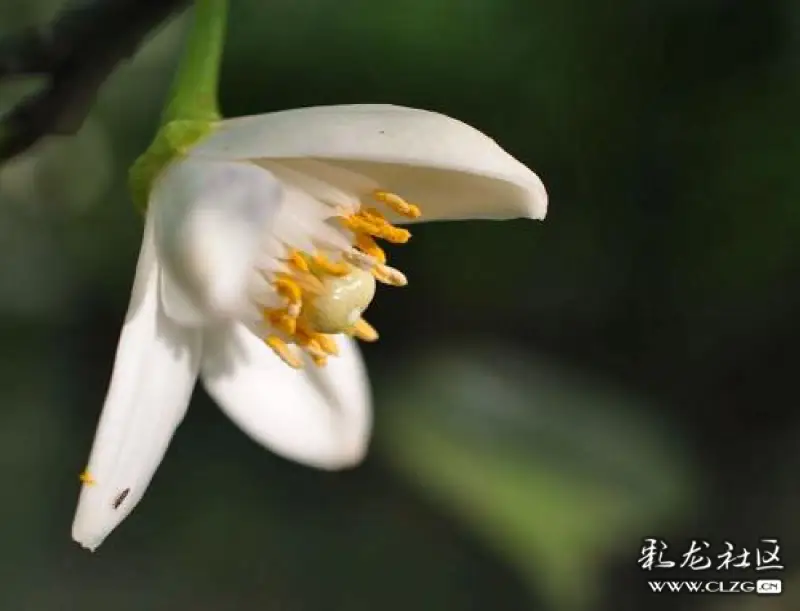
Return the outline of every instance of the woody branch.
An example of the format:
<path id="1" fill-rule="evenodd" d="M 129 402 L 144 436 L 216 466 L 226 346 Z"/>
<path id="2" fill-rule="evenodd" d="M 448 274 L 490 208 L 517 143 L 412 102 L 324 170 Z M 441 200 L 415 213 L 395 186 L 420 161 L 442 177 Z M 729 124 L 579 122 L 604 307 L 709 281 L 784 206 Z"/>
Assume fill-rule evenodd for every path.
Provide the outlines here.
<path id="1" fill-rule="evenodd" d="M 151 32 L 172 15 L 188 6 L 190 0 L 80 0 L 69 5 L 49 25 L 24 31 L 0 41 L 0 82 L 21 76 L 46 76 L 46 84 L 41 91 L 23 100 L 0 118 L 0 164 L 23 152 L 43 137 L 52 134 L 73 134 L 80 128 L 92 105 L 99 88 L 119 64 L 131 56 Z"/>

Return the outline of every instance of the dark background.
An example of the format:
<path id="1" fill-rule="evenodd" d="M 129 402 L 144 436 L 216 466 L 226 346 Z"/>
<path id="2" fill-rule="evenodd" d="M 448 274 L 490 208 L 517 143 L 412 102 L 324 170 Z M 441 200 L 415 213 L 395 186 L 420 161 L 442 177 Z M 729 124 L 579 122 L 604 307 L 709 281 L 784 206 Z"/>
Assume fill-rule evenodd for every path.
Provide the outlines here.
<path id="1" fill-rule="evenodd" d="M 151 139 L 180 48 L 184 18 L 163 29 L 107 82 L 88 121 L 76 137 L 44 141 L 0 170 L 0 466 L 4 477 L 0 507 L 0 610 L 229 610 L 312 611 L 625 610 L 774 611 L 800 608 L 797 376 L 800 364 L 800 124 L 800 4 L 794 0 L 686 0 L 591 2 L 572 0 L 234 0 L 220 96 L 229 116 L 320 104 L 384 102 L 437 110 L 477 126 L 538 172 L 551 194 L 546 222 L 450 223 L 417 227 L 410 245 L 391 254 L 411 280 L 408 289 L 382 292 L 369 312 L 383 339 L 364 349 L 375 392 L 377 429 L 369 459 L 352 473 L 320 473 L 282 460 L 258 448 L 222 416 L 200 390 L 144 502 L 94 555 L 80 549 L 68 536 L 79 482 L 104 395 L 139 245 L 141 224 L 125 193 L 125 170 Z M 693 538 L 710 540 L 718 554 L 725 539 L 755 551 L 759 537 L 779 538 L 785 591 L 783 597 L 652 595 L 637 562 L 644 537 L 666 538 L 678 559 Z M 61 2 L 0 0 L 2 32 L 48 21 Z M 4 108 L 37 84 L 23 82 L 0 88 Z M 693 578 L 752 579 L 753 572 L 708 573 Z"/>

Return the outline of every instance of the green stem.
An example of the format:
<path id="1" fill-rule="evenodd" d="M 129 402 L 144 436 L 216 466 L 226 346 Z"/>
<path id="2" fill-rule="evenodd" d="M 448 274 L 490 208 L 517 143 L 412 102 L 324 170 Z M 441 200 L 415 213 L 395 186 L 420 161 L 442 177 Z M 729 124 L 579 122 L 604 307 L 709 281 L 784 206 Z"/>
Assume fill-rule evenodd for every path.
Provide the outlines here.
<path id="1" fill-rule="evenodd" d="M 162 126 L 176 120 L 216 121 L 220 119 L 218 103 L 218 84 L 225 37 L 228 6 L 228 0 L 195 0 L 192 21 L 185 50 L 177 70 L 170 95 L 162 119 Z"/>
<path id="2" fill-rule="evenodd" d="M 195 0 L 193 18 L 185 50 L 179 65 L 168 101 L 163 113 L 161 126 L 149 148 L 138 158 L 129 171 L 129 185 L 134 203 L 142 212 L 146 209 L 152 186 L 162 170 L 176 159 L 183 156 L 198 142 L 213 132 L 216 124 L 221 118 L 218 106 L 218 83 L 225 36 L 228 0 Z"/>

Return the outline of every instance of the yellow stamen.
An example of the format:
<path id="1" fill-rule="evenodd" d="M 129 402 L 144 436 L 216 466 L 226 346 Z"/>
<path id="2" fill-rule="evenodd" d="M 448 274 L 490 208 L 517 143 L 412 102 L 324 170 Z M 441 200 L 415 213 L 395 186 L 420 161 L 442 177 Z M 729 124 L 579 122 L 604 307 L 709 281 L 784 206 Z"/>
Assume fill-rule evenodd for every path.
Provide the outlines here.
<path id="1" fill-rule="evenodd" d="M 266 338 L 265 343 L 274 351 L 277 356 L 283 360 L 286 364 L 295 369 L 299 369 L 302 368 L 302 361 L 295 356 L 286 342 L 276 336 L 272 335 Z"/>
<path id="2" fill-rule="evenodd" d="M 312 359 L 315 364 L 321 366 L 326 364 L 328 355 L 338 355 L 338 348 L 335 341 L 328 335 L 316 332 L 311 327 L 303 318 L 298 321 L 298 327 L 293 337 L 297 343 Z"/>
<path id="3" fill-rule="evenodd" d="M 363 341 L 372 342 L 377 340 L 379 336 L 378 331 L 362 318 L 356 322 L 351 331 L 351 335 Z"/>
<path id="4" fill-rule="evenodd" d="M 378 245 L 372 236 L 362 233 L 356 234 L 355 246 L 368 255 L 376 259 L 380 263 L 386 263 L 386 257 L 385 253 Z"/>
<path id="5" fill-rule="evenodd" d="M 374 198 L 392 209 L 396 213 L 409 218 L 416 218 L 420 217 L 421 211 L 419 207 L 406 201 L 397 195 L 388 191 L 376 190 L 373 194 Z"/>
<path id="6" fill-rule="evenodd" d="M 339 352 L 337 343 L 331 336 L 323 334 L 316 334 L 315 339 L 318 343 L 321 348 L 326 354 L 334 356 L 338 356 Z"/>
<path id="7" fill-rule="evenodd" d="M 317 358 L 322 359 L 327 358 L 327 354 L 322 348 L 319 343 L 316 339 L 310 339 L 302 346 L 307 353 L 313 358 Z"/>
<path id="8" fill-rule="evenodd" d="M 88 470 L 84 470 L 79 476 L 79 480 L 85 485 L 90 486 L 95 485 L 97 482 Z"/>
<path id="9" fill-rule="evenodd" d="M 297 324 L 297 316 L 293 316 L 283 309 L 272 309 L 274 310 L 265 309 L 262 314 L 268 322 L 277 329 L 287 335 L 292 335 L 295 333 Z"/>
<path id="10" fill-rule="evenodd" d="M 284 274 L 279 274 L 274 283 L 275 288 L 278 293 L 282 295 L 292 304 L 301 303 L 302 301 L 302 291 L 295 280 Z"/>
<path id="11" fill-rule="evenodd" d="M 394 226 L 377 208 L 364 206 L 356 213 L 340 212 L 339 222 L 351 232 L 352 246 L 338 253 L 289 250 L 284 260 L 286 267 L 281 272 L 263 272 L 265 278 L 285 301 L 282 307 L 262 310 L 263 320 L 275 333 L 266 336 L 265 343 L 290 367 L 301 368 L 304 362 L 292 348 L 292 344 L 318 366 L 325 366 L 328 358 L 340 354 L 334 335 L 343 333 L 364 341 L 376 341 L 379 333 L 361 317 L 351 326 L 350 321 L 366 308 L 374 295 L 375 283 L 370 275 L 383 284 L 402 286 L 408 283 L 401 271 L 387 265 L 387 255 L 378 243 L 378 239 L 397 244 L 407 243 L 411 236 L 410 231 Z M 371 195 L 398 215 L 413 219 L 420 217 L 420 208 L 391 192 L 378 190 Z"/>
<path id="12" fill-rule="evenodd" d="M 382 213 L 376 208 L 372 207 L 364 207 L 359 212 L 360 216 L 373 223 L 380 226 L 391 225 L 386 219 Z"/>
<path id="13" fill-rule="evenodd" d="M 314 272 L 327 274 L 335 276 L 343 276 L 350 272 L 350 268 L 346 263 L 330 261 L 324 254 L 320 253 L 313 256 Z"/>
<path id="14" fill-rule="evenodd" d="M 294 249 L 291 249 L 289 253 L 287 260 L 293 266 L 300 272 L 309 272 L 309 267 L 307 262 L 301 253 Z"/>
<path id="15" fill-rule="evenodd" d="M 344 226 L 357 234 L 364 233 L 383 239 L 392 243 L 402 244 L 407 242 L 411 236 L 410 232 L 404 229 L 398 228 L 388 223 L 382 223 L 378 220 L 366 215 L 362 213 L 359 213 L 344 217 L 340 217 Z"/>
<path id="16" fill-rule="evenodd" d="M 296 280 L 284 274 L 279 274 L 274 283 L 275 288 L 278 293 L 286 298 L 288 302 L 287 313 L 290 317 L 295 318 L 299 315 L 302 307 L 302 290 Z"/>
<path id="17" fill-rule="evenodd" d="M 408 282 L 406 277 L 403 273 L 396 269 L 386 265 L 377 265 L 371 270 L 376 279 L 381 283 L 399 287 L 406 286 Z"/>

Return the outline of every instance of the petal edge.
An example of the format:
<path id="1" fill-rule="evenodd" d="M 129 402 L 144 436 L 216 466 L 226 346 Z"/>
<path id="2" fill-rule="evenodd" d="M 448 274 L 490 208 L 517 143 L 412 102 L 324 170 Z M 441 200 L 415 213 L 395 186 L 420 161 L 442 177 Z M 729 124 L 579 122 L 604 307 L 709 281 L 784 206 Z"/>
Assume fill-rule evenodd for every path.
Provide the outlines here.
<path id="1" fill-rule="evenodd" d="M 204 386 L 223 411 L 254 441 L 289 459 L 320 469 L 335 470 L 352 467 L 360 463 L 366 452 L 371 430 L 371 403 L 363 363 L 354 342 L 348 338 L 339 341 L 340 356 L 331 359 L 326 367 L 311 373 L 310 361 L 306 370 L 293 370 L 284 363 L 258 338 L 244 326 L 236 325 L 209 331 L 206 336 L 202 372 Z"/>
<path id="2" fill-rule="evenodd" d="M 130 307 L 121 333 L 110 383 L 93 444 L 72 528 L 72 539 L 93 552 L 134 508 L 141 499 L 160 462 L 175 431 L 185 414 L 197 375 L 201 336 L 199 332 L 180 328 L 162 314 L 158 292 L 159 272 L 154 250 L 151 222 L 147 222 Z"/>
<path id="3" fill-rule="evenodd" d="M 465 123 L 435 112 L 399 106 L 367 104 L 302 108 L 223 121 L 216 132 L 193 149 L 191 156 L 213 159 L 286 159 L 311 158 L 334 163 L 359 171 L 370 167 L 379 170 L 378 174 L 364 172 L 372 178 L 379 178 L 383 188 L 395 189 L 403 196 L 413 197 L 403 188 L 414 184 L 422 170 L 432 179 L 432 173 L 441 172 L 438 183 L 462 176 L 471 176 L 473 187 L 482 179 L 489 182 L 482 188 L 486 195 L 505 196 L 503 201 L 478 200 L 469 196 L 469 188 L 459 189 L 458 197 L 465 204 L 459 213 L 457 203 L 440 206 L 438 195 L 430 219 L 490 218 L 525 218 L 543 219 L 547 214 L 548 198 L 544 184 L 535 173 L 504 150 L 488 136 Z M 418 186 L 415 192 L 425 195 Z"/>

